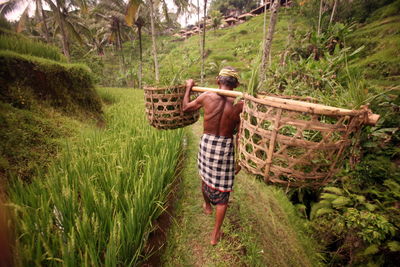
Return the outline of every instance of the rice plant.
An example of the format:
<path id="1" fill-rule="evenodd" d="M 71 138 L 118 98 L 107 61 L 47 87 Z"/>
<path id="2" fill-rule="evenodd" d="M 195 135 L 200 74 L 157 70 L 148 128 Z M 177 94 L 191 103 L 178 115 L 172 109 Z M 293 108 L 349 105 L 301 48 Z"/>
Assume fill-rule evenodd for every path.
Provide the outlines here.
<path id="1" fill-rule="evenodd" d="M 106 113 L 108 126 L 104 129 L 86 129 L 79 140 L 66 144 L 64 155 L 56 161 L 46 174 L 39 174 L 30 185 L 18 180 L 12 185 L 10 199 L 14 211 L 17 242 L 16 256 L 18 265 L 25 266 L 39 265 L 90 266 L 128 266 L 137 265 L 144 258 L 142 254 L 147 238 L 153 227 L 152 223 L 160 214 L 175 173 L 175 168 L 178 162 L 184 133 L 181 129 L 173 131 L 159 131 L 149 126 L 145 118 L 142 92 L 122 89 L 100 89 L 105 94 L 114 94 L 118 102 L 107 109 Z"/>
<path id="2" fill-rule="evenodd" d="M 45 58 L 61 62 L 67 62 L 66 58 L 62 55 L 57 47 L 50 45 L 37 41 L 32 40 L 21 36 L 6 35 L 2 34 L 4 35 L 0 35 L 0 50 L 10 50 L 22 54 L 28 55 Z"/>

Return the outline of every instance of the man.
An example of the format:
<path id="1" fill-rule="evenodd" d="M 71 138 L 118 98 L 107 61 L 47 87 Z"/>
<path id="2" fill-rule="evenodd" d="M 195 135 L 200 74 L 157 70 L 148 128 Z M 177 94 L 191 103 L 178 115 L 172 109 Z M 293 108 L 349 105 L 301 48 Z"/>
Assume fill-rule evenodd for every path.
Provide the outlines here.
<path id="1" fill-rule="evenodd" d="M 211 236 L 211 244 L 216 246 L 221 236 L 221 226 L 223 222 L 228 204 L 230 192 L 232 191 L 234 176 L 240 169 L 235 170 L 234 154 L 233 131 L 239 127 L 240 117 L 243 107 L 242 101 L 234 105 L 234 98 L 222 96 L 212 92 L 207 92 L 203 93 L 190 103 L 190 93 L 191 89 L 195 84 L 193 80 L 186 81 L 186 90 L 183 102 L 183 111 L 194 111 L 204 107 L 204 129 L 200 144 L 200 149 L 198 155 L 198 163 L 199 171 L 202 181 L 202 191 L 204 199 L 203 210 L 208 215 L 212 213 L 212 205 L 216 205 L 216 215 L 215 226 Z M 217 83 L 220 89 L 228 90 L 232 90 L 239 85 L 238 78 L 238 73 L 233 67 L 225 67 L 220 72 L 217 78 Z"/>

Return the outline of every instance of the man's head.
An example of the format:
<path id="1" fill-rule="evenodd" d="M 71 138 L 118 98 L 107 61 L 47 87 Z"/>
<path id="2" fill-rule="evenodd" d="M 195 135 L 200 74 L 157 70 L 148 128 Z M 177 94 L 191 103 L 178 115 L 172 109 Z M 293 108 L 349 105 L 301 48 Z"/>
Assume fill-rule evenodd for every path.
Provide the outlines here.
<path id="1" fill-rule="evenodd" d="M 231 89 L 236 88 L 239 84 L 239 75 L 236 69 L 232 67 L 224 67 L 220 72 L 218 76 L 217 77 L 217 83 L 220 87 L 224 85 L 225 86 L 230 88 Z"/>

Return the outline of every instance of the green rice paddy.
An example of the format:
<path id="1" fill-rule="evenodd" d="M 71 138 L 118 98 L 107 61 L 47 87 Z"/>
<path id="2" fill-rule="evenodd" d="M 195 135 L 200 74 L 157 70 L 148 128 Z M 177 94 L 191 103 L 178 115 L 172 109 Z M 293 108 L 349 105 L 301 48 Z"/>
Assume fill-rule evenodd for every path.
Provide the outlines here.
<path id="1" fill-rule="evenodd" d="M 23 266 L 45 265 L 82 266 L 133 266 L 143 259 L 142 252 L 149 234 L 153 228 L 152 223 L 160 214 L 174 178 L 184 136 L 184 130 L 162 131 L 151 128 L 145 118 L 143 95 L 142 91 L 129 89 L 103 88 L 98 92 L 114 105 L 107 106 L 105 114 L 107 124 L 104 129 L 94 127 L 83 131 L 77 139 L 66 142 L 61 158 L 54 159 L 54 163 L 45 174 L 39 173 L 30 184 L 18 179 L 10 187 L 10 205 L 15 216 L 17 264 Z"/>

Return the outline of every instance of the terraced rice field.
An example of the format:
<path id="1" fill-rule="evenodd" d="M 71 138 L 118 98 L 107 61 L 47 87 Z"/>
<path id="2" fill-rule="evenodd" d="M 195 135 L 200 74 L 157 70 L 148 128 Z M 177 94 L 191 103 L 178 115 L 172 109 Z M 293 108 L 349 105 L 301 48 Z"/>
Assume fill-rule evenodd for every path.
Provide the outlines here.
<path id="1" fill-rule="evenodd" d="M 125 266 L 134 265 L 143 259 L 142 252 L 149 234 L 152 229 L 152 221 L 160 214 L 174 178 L 184 136 L 184 130 L 164 131 L 155 130 L 148 125 L 144 113 L 143 92 L 129 89 L 103 88 L 98 90 L 102 97 L 114 103 L 106 108 L 106 126 L 103 130 L 96 127 L 85 129 L 77 140 L 69 140 L 60 156 L 49 169 L 46 175 L 39 174 L 30 185 L 18 180 L 11 186 L 10 195 L 12 209 L 15 215 L 17 238 L 18 263 L 22 266 L 44 265 L 85 266 Z"/>

